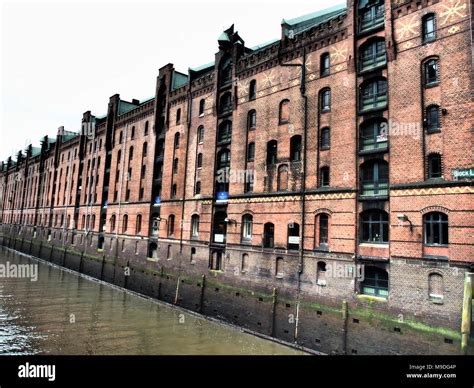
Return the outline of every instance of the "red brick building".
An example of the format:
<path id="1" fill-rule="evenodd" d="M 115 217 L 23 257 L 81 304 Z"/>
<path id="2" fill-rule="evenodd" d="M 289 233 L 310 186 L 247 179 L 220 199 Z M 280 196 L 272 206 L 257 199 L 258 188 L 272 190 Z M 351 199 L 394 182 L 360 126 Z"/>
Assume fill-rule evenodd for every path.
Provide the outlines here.
<path id="1" fill-rule="evenodd" d="M 126 102 L 117 95 L 111 96 L 105 117 L 84 113 L 80 134 L 58 133 L 57 139 L 44 138 L 40 148 L 32 147 L 3 163 L 1 172 L 0 213 L 3 226 L 18 225 L 53 241 L 81 246 L 84 251 L 134 262 L 159 262 L 161 267 L 190 275 L 210 274 L 226 284 L 279 289 L 281 293 L 336 306 L 343 299 L 358 306 L 375 300 L 378 309 L 456 329 L 460 326 L 464 277 L 474 266 L 474 212 L 473 108 L 472 15 L 468 0 L 414 1 L 348 0 L 347 7 L 337 7 L 283 22 L 281 39 L 250 49 L 232 26 L 220 35 L 214 62 L 180 74 L 170 63 L 159 70 L 154 99 Z M 293 331 L 281 337 L 292 339 Z"/>

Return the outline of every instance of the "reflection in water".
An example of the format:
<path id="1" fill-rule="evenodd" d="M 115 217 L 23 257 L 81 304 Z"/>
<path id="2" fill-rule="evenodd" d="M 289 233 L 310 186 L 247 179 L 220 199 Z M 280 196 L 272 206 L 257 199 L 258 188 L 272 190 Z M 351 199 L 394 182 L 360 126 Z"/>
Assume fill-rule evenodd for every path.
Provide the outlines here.
<path id="1" fill-rule="evenodd" d="M 39 262 L 38 281 L 34 282 L 23 278 L 0 278 L 0 354 L 53 354 L 57 355 L 86 354 L 162 354 L 303 354 L 298 351 L 241 332 L 237 330 L 170 307 L 44 264 Z M 33 259 L 0 248 L 0 264 L 12 263 L 19 264 L 38 263 Z"/>

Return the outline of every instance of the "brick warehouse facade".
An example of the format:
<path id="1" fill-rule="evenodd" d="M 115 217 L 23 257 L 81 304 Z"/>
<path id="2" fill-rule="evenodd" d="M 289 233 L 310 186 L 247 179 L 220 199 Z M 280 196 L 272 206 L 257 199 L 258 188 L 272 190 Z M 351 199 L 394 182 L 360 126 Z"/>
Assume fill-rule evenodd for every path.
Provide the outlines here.
<path id="1" fill-rule="evenodd" d="M 0 179 L 0 214 L 3 244 L 208 315 L 217 316 L 247 328 L 327 353 L 454 353 L 459 347 L 465 276 L 474 269 L 474 190 L 473 129 L 472 14 L 468 0 L 392 1 L 348 0 L 347 5 L 282 22 L 282 38 L 250 50 L 232 26 L 220 35 L 214 63 L 180 73 L 170 63 L 160 69 L 153 99 L 125 101 L 118 95 L 111 96 L 105 117 L 84 113 L 81 134 L 59 130 L 55 140 L 44 136 L 39 147 L 31 147 L 2 163 Z"/>

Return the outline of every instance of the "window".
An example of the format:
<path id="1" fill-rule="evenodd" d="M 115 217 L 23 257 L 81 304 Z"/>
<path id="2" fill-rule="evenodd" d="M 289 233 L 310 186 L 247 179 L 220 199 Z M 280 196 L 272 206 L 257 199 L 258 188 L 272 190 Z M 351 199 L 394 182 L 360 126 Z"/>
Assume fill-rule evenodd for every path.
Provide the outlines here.
<path id="1" fill-rule="evenodd" d="M 232 123 L 227 120 L 222 122 L 219 126 L 218 133 L 218 143 L 226 143 L 231 141 L 232 131 Z"/>
<path id="2" fill-rule="evenodd" d="M 325 53 L 321 55 L 320 62 L 320 76 L 322 77 L 326 76 L 330 74 L 330 57 L 329 53 Z"/>
<path id="3" fill-rule="evenodd" d="M 245 181 L 244 192 L 247 193 L 253 192 L 254 186 L 254 174 L 253 170 L 247 170 L 245 174 Z"/>
<path id="4" fill-rule="evenodd" d="M 430 154 L 428 157 L 428 178 L 441 178 L 442 176 L 442 162 L 441 155 L 439 154 Z"/>
<path id="5" fill-rule="evenodd" d="M 424 245 L 448 245 L 448 217 L 446 214 L 438 212 L 432 212 L 424 215 L 423 220 L 424 234 Z"/>
<path id="6" fill-rule="evenodd" d="M 327 166 L 320 168 L 320 187 L 326 187 L 330 185 L 330 170 L 328 166 Z"/>
<path id="7" fill-rule="evenodd" d="M 363 212 L 361 218 L 361 241 L 365 243 L 388 243 L 389 239 L 389 231 L 388 214 L 384 211 L 373 209 L 375 210 L 368 210 Z"/>
<path id="8" fill-rule="evenodd" d="M 200 117 L 204 116 L 205 104 L 205 99 L 201 99 L 199 103 L 199 115 Z"/>
<path id="9" fill-rule="evenodd" d="M 147 143 L 146 141 L 143 145 L 142 152 L 142 157 L 146 157 L 147 155 Z"/>
<path id="10" fill-rule="evenodd" d="M 276 258 L 275 274 L 276 278 L 283 278 L 284 276 L 283 267 L 284 263 L 284 259 L 281 257 L 280 257 Z"/>
<path id="11" fill-rule="evenodd" d="M 225 243 L 226 241 L 227 225 L 226 218 L 227 220 L 227 213 L 224 211 L 217 211 L 214 215 L 213 235 L 213 241 L 217 243 Z"/>
<path id="12" fill-rule="evenodd" d="M 319 261 L 317 264 L 317 275 L 316 277 L 317 285 L 321 286 L 325 286 L 326 284 L 326 263 L 322 261 Z"/>
<path id="13" fill-rule="evenodd" d="M 434 86 L 438 84 L 439 82 L 439 64 L 438 60 L 433 58 L 428 60 L 424 63 L 424 85 L 428 87 L 429 86 Z"/>
<path id="14" fill-rule="evenodd" d="M 201 144 L 204 142 L 204 128 L 205 127 L 201 126 L 198 128 L 197 135 L 198 143 Z"/>
<path id="15" fill-rule="evenodd" d="M 249 100 L 254 100 L 256 97 L 256 80 L 252 80 L 250 83 L 249 88 Z"/>
<path id="16" fill-rule="evenodd" d="M 127 231 L 128 227 L 128 215 L 124 215 L 123 217 L 122 226 L 122 232 L 124 235 Z"/>
<path id="17" fill-rule="evenodd" d="M 129 160 L 133 160 L 134 154 L 134 150 L 133 145 L 131 148 L 130 146 L 129 153 Z"/>
<path id="18" fill-rule="evenodd" d="M 383 0 L 377 0 L 373 1 L 361 0 L 359 3 L 358 10 L 359 32 L 363 32 L 383 25 L 384 21 L 384 13 L 385 9 Z"/>
<path id="19" fill-rule="evenodd" d="M 199 233 L 199 215 L 192 215 L 191 220 L 191 238 L 197 238 Z"/>
<path id="20" fill-rule="evenodd" d="M 329 112 L 331 108 L 331 93 L 330 89 L 326 88 L 328 89 L 323 89 L 320 93 L 320 97 L 321 111 L 324 112 Z"/>
<path id="21" fill-rule="evenodd" d="M 254 144 L 253 142 L 248 144 L 247 155 L 247 162 L 254 161 L 255 155 L 255 142 Z"/>
<path id="22" fill-rule="evenodd" d="M 94 230 L 95 228 L 95 224 L 96 218 L 95 213 L 93 216 L 92 214 L 91 221 L 92 219 L 91 224 L 91 230 Z M 61 216 L 61 227 L 63 223 L 63 216 Z"/>
<path id="23" fill-rule="evenodd" d="M 423 43 L 428 43 L 434 41 L 436 38 L 436 19 L 435 14 L 431 13 L 426 15 L 425 15 L 422 20 Z"/>
<path id="24" fill-rule="evenodd" d="M 121 150 L 119 150 L 117 154 L 117 166 L 120 164 L 121 160 Z"/>
<path id="25" fill-rule="evenodd" d="M 119 136 L 119 144 L 121 144 L 123 140 L 123 133 L 124 132 L 120 131 Z"/>
<path id="26" fill-rule="evenodd" d="M 256 111 L 254 110 L 252 110 L 248 112 L 248 130 L 252 130 L 256 128 Z"/>
<path id="27" fill-rule="evenodd" d="M 196 262 L 196 248 L 192 247 L 191 250 L 191 256 L 190 261 L 192 264 Z"/>
<path id="28" fill-rule="evenodd" d="M 389 289 L 388 274 L 385 270 L 375 267 L 369 267 L 371 266 L 365 268 L 364 279 L 362 283 L 362 293 L 368 295 L 380 297 L 387 298 Z"/>
<path id="29" fill-rule="evenodd" d="M 291 138 L 290 143 L 290 160 L 293 162 L 297 162 L 301 161 L 302 147 L 302 139 L 300 135 L 296 135 Z"/>
<path id="30" fill-rule="evenodd" d="M 197 195 L 201 194 L 201 182 L 199 181 L 197 181 L 195 187 L 195 195 Z"/>
<path id="31" fill-rule="evenodd" d="M 203 161 L 203 157 L 202 153 L 199 153 L 197 156 L 197 168 L 202 168 Z"/>
<path id="32" fill-rule="evenodd" d="M 131 139 L 132 141 L 135 137 L 135 126 L 132 126 L 131 133 Z"/>
<path id="33" fill-rule="evenodd" d="M 429 133 L 432 132 L 436 132 L 440 130 L 440 111 L 439 106 L 435 105 L 432 105 L 426 108 L 426 128 Z"/>
<path id="34" fill-rule="evenodd" d="M 210 269 L 215 271 L 219 271 L 223 270 L 223 253 L 224 252 L 215 250 L 216 251 L 213 251 L 211 258 Z"/>
<path id="35" fill-rule="evenodd" d="M 245 253 L 242 256 L 241 268 L 241 272 L 245 273 L 246 272 L 249 270 L 249 255 Z"/>
<path id="36" fill-rule="evenodd" d="M 232 112 L 232 99 L 230 91 L 222 95 L 220 99 L 219 113 L 221 114 L 225 114 L 230 112 L 231 110 Z"/>
<path id="37" fill-rule="evenodd" d="M 173 215 L 169 215 L 168 220 L 168 235 L 169 237 L 174 235 L 175 227 L 175 216 Z"/>
<path id="38" fill-rule="evenodd" d="M 171 196 L 172 198 L 176 198 L 177 194 L 177 186 L 178 185 L 174 184 L 172 186 L 171 192 Z"/>
<path id="39" fill-rule="evenodd" d="M 287 191 L 288 189 L 288 166 L 284 164 L 279 166 L 278 171 L 277 190 L 280 191 Z"/>
<path id="40" fill-rule="evenodd" d="M 176 112 L 176 125 L 179 125 L 181 121 L 181 108 L 178 108 Z"/>
<path id="41" fill-rule="evenodd" d="M 266 161 L 267 165 L 271 165 L 276 164 L 277 160 L 277 152 L 278 144 L 276 140 L 272 140 L 267 143 L 267 156 Z"/>
<path id="42" fill-rule="evenodd" d="M 300 228 L 299 224 L 295 223 L 289 223 L 288 226 L 288 249 L 291 250 L 298 250 L 300 246 L 300 235 L 299 237 L 300 232 Z"/>
<path id="43" fill-rule="evenodd" d="M 160 218 L 158 214 L 157 213 L 153 213 L 152 216 L 152 220 L 151 224 L 152 234 L 153 236 L 157 236 L 159 234 Z"/>
<path id="44" fill-rule="evenodd" d="M 363 112 L 369 110 L 385 108 L 387 105 L 388 98 L 387 95 L 387 81 L 384 79 L 377 79 L 379 80 L 374 80 L 363 83 L 361 87 L 360 104 L 360 111 Z"/>
<path id="45" fill-rule="evenodd" d="M 230 167 L 231 155 L 229 150 L 228 149 L 224 149 L 219 153 L 218 162 L 218 170 L 220 170 L 225 169 Z"/>
<path id="46" fill-rule="evenodd" d="M 177 158 L 175 158 L 173 164 L 173 173 L 176 174 L 178 173 L 179 161 L 179 159 Z"/>
<path id="47" fill-rule="evenodd" d="M 144 131 L 144 135 L 147 136 L 149 132 L 149 123 L 147 120 L 145 123 Z"/>
<path id="48" fill-rule="evenodd" d="M 270 223 L 266 223 L 264 226 L 263 245 L 264 248 L 273 248 L 274 246 L 274 224 Z"/>
<path id="49" fill-rule="evenodd" d="M 231 83 L 232 79 L 232 62 L 231 58 L 228 56 L 221 61 L 220 76 L 220 87 L 225 86 Z"/>
<path id="50" fill-rule="evenodd" d="M 381 149 L 386 149 L 388 146 L 388 127 L 386 121 L 383 119 L 376 119 L 372 120 L 368 120 L 361 124 L 360 131 L 360 150 L 365 151 Z"/>
<path id="51" fill-rule="evenodd" d="M 290 115 L 289 110 L 289 100 L 284 100 L 280 103 L 279 110 L 279 124 L 284 124 L 289 122 Z"/>
<path id="52" fill-rule="evenodd" d="M 178 131 L 176 134 L 175 132 L 174 141 L 174 148 L 177 149 L 179 148 L 180 144 L 180 134 Z"/>
<path id="53" fill-rule="evenodd" d="M 139 214 L 136 219 L 136 228 L 135 232 L 136 234 L 140 234 L 141 233 L 142 223 L 142 216 L 143 215 Z"/>
<path id="54" fill-rule="evenodd" d="M 322 213 L 317 217 L 318 221 L 318 237 L 319 247 L 324 248 L 328 247 L 329 227 L 329 216 L 326 214 Z"/>
<path id="55" fill-rule="evenodd" d="M 249 214 L 247 214 L 242 217 L 242 240 L 244 241 L 248 241 L 252 239 L 253 220 L 253 216 Z"/>
<path id="56" fill-rule="evenodd" d="M 321 129 L 321 143 L 320 148 L 323 149 L 329 149 L 330 147 L 330 128 L 326 127 Z"/>
<path id="57" fill-rule="evenodd" d="M 384 196 L 388 195 L 389 177 L 389 168 L 388 163 L 382 160 L 374 160 L 364 163 L 361 167 L 361 196 Z"/>
<path id="58" fill-rule="evenodd" d="M 428 282 L 429 296 L 430 299 L 435 301 L 438 300 L 438 301 L 443 299 L 444 289 L 443 281 L 443 277 L 441 274 L 437 273 L 431 273 L 428 278 Z"/>
<path id="59" fill-rule="evenodd" d="M 382 39 L 378 39 L 376 40 L 372 40 L 361 46 L 359 53 L 359 71 L 364 71 L 373 69 L 385 65 L 387 61 L 385 41 Z"/>

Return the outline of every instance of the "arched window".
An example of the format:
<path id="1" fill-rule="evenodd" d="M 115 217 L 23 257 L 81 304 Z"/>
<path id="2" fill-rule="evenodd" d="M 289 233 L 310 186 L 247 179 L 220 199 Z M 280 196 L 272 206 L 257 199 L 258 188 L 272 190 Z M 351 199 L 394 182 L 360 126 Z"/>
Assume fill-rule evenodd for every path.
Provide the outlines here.
<path id="1" fill-rule="evenodd" d="M 251 80 L 249 86 L 249 100 L 254 100 L 256 97 L 256 80 Z"/>
<path id="2" fill-rule="evenodd" d="M 329 149 L 330 147 L 330 129 L 329 127 L 325 127 L 321 129 L 321 139 L 320 148 L 323 149 Z"/>
<path id="3" fill-rule="evenodd" d="M 424 236 L 423 240 L 425 245 L 448 245 L 449 242 L 448 237 L 448 217 L 446 214 L 438 212 L 431 212 L 424 215 L 423 220 L 423 236 Z"/>
<path id="4" fill-rule="evenodd" d="M 298 223 L 294 223 L 292 222 L 288 224 L 288 245 L 287 245 L 289 250 L 298 250 L 300 247 L 300 227 Z"/>
<path id="5" fill-rule="evenodd" d="M 199 230 L 199 215 L 195 215 L 197 214 L 191 216 L 191 238 L 198 238 Z"/>
<path id="6" fill-rule="evenodd" d="M 428 177 L 429 179 L 434 178 L 441 178 L 442 176 L 442 162 L 441 155 L 436 153 L 435 153 L 428 155 Z"/>
<path id="7" fill-rule="evenodd" d="M 129 150 L 129 160 L 133 160 L 134 154 L 134 149 L 132 145 Z"/>
<path id="8" fill-rule="evenodd" d="M 364 279 L 361 290 L 363 294 L 379 297 L 387 298 L 389 294 L 389 287 L 388 274 L 385 270 L 375 267 L 365 267 Z"/>
<path id="9" fill-rule="evenodd" d="M 148 257 L 153 258 L 157 258 L 158 256 L 158 248 L 156 243 L 155 242 L 151 242 L 153 243 L 150 243 L 149 248 Z"/>
<path id="10" fill-rule="evenodd" d="M 190 261 L 193 265 L 196 261 L 196 248 L 194 247 L 191 248 L 191 254 Z"/>
<path id="11" fill-rule="evenodd" d="M 94 213 L 91 218 L 91 230 L 94 230 L 95 228 L 96 217 Z M 63 215 L 61 218 L 61 225 L 63 221 Z"/>
<path id="12" fill-rule="evenodd" d="M 243 254 L 242 255 L 241 268 L 241 272 L 243 273 L 248 272 L 249 266 L 249 255 L 245 253 Z"/>
<path id="13" fill-rule="evenodd" d="M 288 169 L 287 165 L 280 165 L 278 169 L 278 173 L 277 190 L 280 191 L 287 191 L 288 189 Z"/>
<path id="14" fill-rule="evenodd" d="M 274 224 L 272 223 L 266 223 L 264 226 L 263 245 L 264 248 L 273 248 L 274 246 Z"/>
<path id="15" fill-rule="evenodd" d="M 437 58 L 433 58 L 426 60 L 423 65 L 423 69 L 424 75 L 423 73 L 425 87 L 430 87 L 435 86 L 439 84 L 439 62 Z"/>
<path id="16" fill-rule="evenodd" d="M 375 209 L 373 210 L 368 210 L 363 212 L 361 216 L 361 242 L 366 243 L 389 243 L 389 229 L 388 214 L 384 211 Z"/>
<path id="17" fill-rule="evenodd" d="M 143 215 L 139 214 L 136 219 L 136 228 L 135 232 L 137 235 L 141 233 L 142 225 L 142 216 Z"/>
<path id="18" fill-rule="evenodd" d="M 326 284 L 326 263 L 322 261 L 319 261 L 317 264 L 317 272 L 316 277 L 317 285 L 321 286 L 325 286 Z"/>
<path id="19" fill-rule="evenodd" d="M 325 166 L 320 168 L 320 180 L 319 178 L 320 187 L 328 187 L 330 184 L 330 170 L 328 166 Z"/>
<path id="20" fill-rule="evenodd" d="M 255 143 L 252 142 L 248 144 L 247 151 L 247 161 L 249 162 L 254 161 L 255 155 Z"/>
<path id="21" fill-rule="evenodd" d="M 201 182 L 199 181 L 197 181 L 195 185 L 195 195 L 200 195 L 201 193 Z"/>
<path id="22" fill-rule="evenodd" d="M 370 40 L 361 46 L 359 50 L 359 71 L 365 71 L 374 69 L 385 65 L 387 61 L 386 51 L 385 40 L 379 38 Z"/>
<path id="23" fill-rule="evenodd" d="M 225 243 L 226 241 L 227 225 L 226 218 L 227 220 L 227 213 L 224 211 L 218 211 L 214 214 L 213 235 L 213 241 L 216 243 Z"/>
<path id="24" fill-rule="evenodd" d="M 279 111 L 279 124 L 284 124 L 289 122 L 290 116 L 289 105 L 290 101 L 286 99 L 280 102 Z"/>
<path id="25" fill-rule="evenodd" d="M 115 214 L 111 216 L 110 221 L 110 230 L 111 232 L 115 231 L 116 227 L 116 218 Z"/>
<path id="26" fill-rule="evenodd" d="M 250 110 L 248 113 L 248 120 L 247 124 L 248 126 L 248 130 L 252 130 L 256 128 L 256 111 L 254 110 Z"/>
<path id="27" fill-rule="evenodd" d="M 198 153 L 197 158 L 197 168 L 202 168 L 203 162 L 203 157 L 202 153 Z"/>
<path id="28" fill-rule="evenodd" d="M 302 147 L 302 139 L 300 135 L 294 135 L 290 140 L 290 160 L 293 162 L 297 162 L 301 161 Z"/>
<path id="29" fill-rule="evenodd" d="M 178 108 L 176 112 L 176 125 L 179 125 L 181 120 L 181 108 Z"/>
<path id="30" fill-rule="evenodd" d="M 168 220 L 168 237 L 173 236 L 174 236 L 175 228 L 175 215 L 169 215 Z"/>
<path id="31" fill-rule="evenodd" d="M 201 125 L 198 129 L 197 134 L 198 144 L 202 144 L 204 141 L 204 127 L 202 126 Z"/>
<path id="32" fill-rule="evenodd" d="M 387 122 L 383 119 L 371 119 L 373 120 L 368 120 L 362 123 L 360 127 L 360 150 L 364 150 L 385 149 L 388 147 L 388 127 Z"/>
<path id="33" fill-rule="evenodd" d="M 144 135 L 147 136 L 149 132 L 149 122 L 147 121 L 145 122 L 144 131 Z"/>
<path id="34" fill-rule="evenodd" d="M 225 114 L 230 112 L 231 110 L 232 112 L 232 97 L 230 92 L 226 92 L 221 96 L 220 101 L 219 110 L 220 114 Z"/>
<path id="35" fill-rule="evenodd" d="M 204 116 L 205 104 L 205 99 L 201 99 L 199 103 L 199 115 L 200 117 Z"/>
<path id="36" fill-rule="evenodd" d="M 89 229 L 90 227 L 90 215 L 87 215 L 86 220 L 86 229 Z M 57 227 L 58 216 L 56 213 L 55 220 L 56 220 L 55 224 Z"/>
<path id="37" fill-rule="evenodd" d="M 360 106 L 359 108 L 361 112 L 372 110 L 386 108 L 388 100 L 387 89 L 387 81 L 383 78 L 379 79 L 366 81 L 367 82 L 362 83 L 360 90 Z"/>
<path id="38" fill-rule="evenodd" d="M 232 61 L 230 56 L 227 56 L 222 59 L 220 66 L 220 86 L 224 86 L 231 83 L 232 81 Z"/>
<path id="39" fill-rule="evenodd" d="M 132 126 L 131 133 L 131 139 L 132 141 L 135 137 L 135 126 Z"/>
<path id="40" fill-rule="evenodd" d="M 253 221 L 253 216 L 249 214 L 245 214 L 242 218 L 242 240 L 243 242 L 247 242 L 251 240 L 252 239 Z"/>
<path id="41" fill-rule="evenodd" d="M 146 142 L 144 143 L 143 144 L 142 153 L 142 157 L 146 157 L 147 155 L 148 148 L 147 147 L 147 142 Z"/>
<path id="42" fill-rule="evenodd" d="M 376 196 L 383 196 L 388 195 L 389 177 L 389 167 L 387 162 L 383 160 L 371 160 L 362 164 L 361 169 L 361 196 L 367 196 L 365 197 Z"/>
<path id="43" fill-rule="evenodd" d="M 174 148 L 177 149 L 179 148 L 180 144 L 180 134 L 178 131 L 176 134 L 175 132 L 174 139 Z"/>
<path id="44" fill-rule="evenodd" d="M 322 77 L 326 76 L 330 74 L 330 57 L 329 53 L 325 53 L 321 55 L 320 60 L 320 76 Z"/>
<path id="45" fill-rule="evenodd" d="M 375 1 L 360 0 L 358 7 L 358 26 L 359 32 L 366 31 L 384 25 L 384 14 L 385 8 L 383 0 L 373 0 Z"/>
<path id="46" fill-rule="evenodd" d="M 429 133 L 435 132 L 439 131 L 441 126 L 440 123 L 440 110 L 438 105 L 431 105 L 426 108 L 426 128 Z"/>
<path id="47" fill-rule="evenodd" d="M 177 184 L 173 184 L 171 190 L 171 198 L 176 198 L 177 194 Z"/>
<path id="48" fill-rule="evenodd" d="M 159 234 L 160 218 L 158 214 L 157 213 L 153 213 L 152 216 L 151 224 L 152 234 L 153 236 L 157 236 Z"/>
<path id="49" fill-rule="evenodd" d="M 327 249 L 329 241 L 329 214 L 322 213 L 316 216 L 316 226 L 317 224 L 316 233 L 317 233 L 316 238 L 316 245 L 321 249 Z"/>
<path id="50" fill-rule="evenodd" d="M 439 301 L 443 299 L 444 290 L 443 277 L 441 274 L 437 273 L 431 273 L 428 277 L 429 298 L 434 301 Z"/>
<path id="51" fill-rule="evenodd" d="M 283 269 L 284 263 L 284 259 L 281 257 L 277 257 L 276 260 L 275 274 L 276 278 L 283 278 L 284 276 L 284 267 Z"/>
<path id="52" fill-rule="evenodd" d="M 128 228 L 128 216 L 126 213 L 123 217 L 122 226 L 122 233 L 125 234 L 127 232 Z"/>
<path id="53" fill-rule="evenodd" d="M 222 150 L 221 150 L 218 155 L 218 170 L 220 170 L 225 169 L 230 167 L 231 155 L 230 150 L 226 149 Z"/>
<path id="54" fill-rule="evenodd" d="M 231 141 L 232 133 L 232 122 L 228 120 L 222 122 L 219 126 L 218 133 L 218 143 L 223 144 L 221 143 L 226 143 Z"/>
<path id="55" fill-rule="evenodd" d="M 272 140 L 267 143 L 267 156 L 266 161 L 267 165 L 272 165 L 277 163 L 277 156 L 278 144 L 276 140 Z"/>
<path id="56" fill-rule="evenodd" d="M 328 88 L 326 88 L 320 91 L 320 103 L 321 111 L 324 112 L 329 112 L 331 109 L 331 90 Z"/>
<path id="57" fill-rule="evenodd" d="M 423 43 L 428 43 L 434 41 L 436 38 L 436 17 L 434 13 L 429 13 L 422 18 L 422 37 Z"/>

